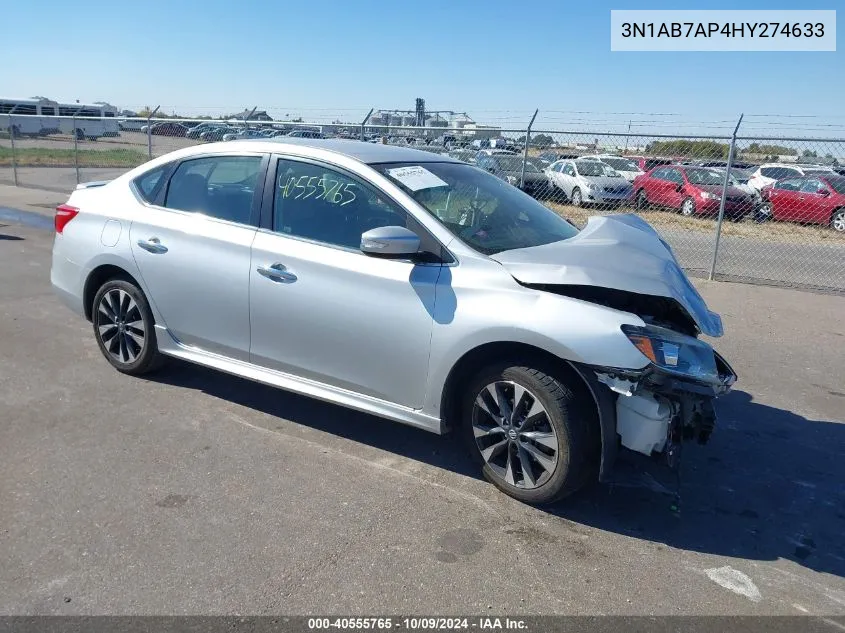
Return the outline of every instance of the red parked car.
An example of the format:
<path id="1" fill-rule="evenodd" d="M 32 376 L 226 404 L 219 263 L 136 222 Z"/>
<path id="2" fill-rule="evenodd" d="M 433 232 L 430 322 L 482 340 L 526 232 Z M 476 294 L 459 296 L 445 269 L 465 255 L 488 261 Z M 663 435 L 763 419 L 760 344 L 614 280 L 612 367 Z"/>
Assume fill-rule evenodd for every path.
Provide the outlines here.
<path id="1" fill-rule="evenodd" d="M 723 172 L 708 168 L 676 165 L 657 166 L 647 173 L 635 178 L 633 185 L 637 209 L 644 209 L 651 205 L 674 209 L 686 216 L 718 214 L 720 206 L 724 176 Z M 725 217 L 738 220 L 754 210 L 755 204 L 754 198 L 736 187 L 728 186 L 725 204 Z"/>
<path id="2" fill-rule="evenodd" d="M 809 176 L 783 179 L 763 188 L 761 194 L 763 201 L 759 211 L 761 218 L 804 223 L 828 225 L 838 232 L 845 232 L 845 177 L 831 171 L 830 175 L 821 175 L 817 173 Z"/>
<path id="3" fill-rule="evenodd" d="M 639 156 L 625 156 L 625 158 L 634 162 L 638 166 L 641 171 L 647 172 L 656 166 L 667 165 L 674 163 L 673 159 Z"/>

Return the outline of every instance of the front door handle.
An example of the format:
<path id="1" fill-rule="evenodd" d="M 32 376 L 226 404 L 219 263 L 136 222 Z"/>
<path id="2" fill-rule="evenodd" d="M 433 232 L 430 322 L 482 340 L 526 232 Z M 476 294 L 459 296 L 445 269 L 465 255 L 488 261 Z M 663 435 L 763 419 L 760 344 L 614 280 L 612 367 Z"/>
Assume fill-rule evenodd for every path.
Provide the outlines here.
<path id="1" fill-rule="evenodd" d="M 167 252 L 168 248 L 162 244 L 157 237 L 152 237 L 146 240 L 140 240 L 137 242 L 138 246 L 149 252 L 156 254 L 162 254 Z"/>
<path id="2" fill-rule="evenodd" d="M 292 283 L 297 281 L 297 276 L 280 263 L 277 262 L 269 266 L 257 266 L 257 272 L 262 275 L 273 281 L 283 283 Z"/>

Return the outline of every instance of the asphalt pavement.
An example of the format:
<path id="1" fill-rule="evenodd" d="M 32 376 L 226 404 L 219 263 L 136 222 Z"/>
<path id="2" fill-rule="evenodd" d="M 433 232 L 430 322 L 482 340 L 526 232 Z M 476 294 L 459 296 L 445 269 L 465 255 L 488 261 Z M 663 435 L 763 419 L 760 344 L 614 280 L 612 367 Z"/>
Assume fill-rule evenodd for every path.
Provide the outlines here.
<path id="1" fill-rule="evenodd" d="M 717 343 L 741 376 L 736 391 L 717 402 L 720 423 L 709 445 L 685 447 L 680 514 L 671 511 L 671 499 L 651 489 L 597 485 L 551 508 L 536 509 L 507 498 L 479 477 L 455 438 L 437 436 L 180 362 L 144 379 L 116 373 L 100 355 L 89 324 L 67 311 L 53 296 L 48 283 L 52 234 L 26 214 L 5 214 L 0 227 L 0 614 L 568 614 L 845 615 L 845 410 L 843 297 L 720 282 L 695 282 L 713 308 L 722 313 L 727 335 Z"/>

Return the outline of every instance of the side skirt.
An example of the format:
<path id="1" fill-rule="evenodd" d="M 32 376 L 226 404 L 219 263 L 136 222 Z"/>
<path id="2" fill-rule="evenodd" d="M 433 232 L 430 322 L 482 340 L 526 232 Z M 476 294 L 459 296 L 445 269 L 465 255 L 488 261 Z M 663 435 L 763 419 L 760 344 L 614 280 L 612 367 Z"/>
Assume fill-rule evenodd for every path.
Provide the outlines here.
<path id="1" fill-rule="evenodd" d="M 441 423 L 440 419 L 400 405 L 281 372 L 258 366 L 254 364 L 232 359 L 189 346 L 184 345 L 175 339 L 165 327 L 156 324 L 155 328 L 159 351 L 163 354 L 181 359 L 275 387 L 328 402 L 429 431 L 437 434 L 441 434 Z"/>

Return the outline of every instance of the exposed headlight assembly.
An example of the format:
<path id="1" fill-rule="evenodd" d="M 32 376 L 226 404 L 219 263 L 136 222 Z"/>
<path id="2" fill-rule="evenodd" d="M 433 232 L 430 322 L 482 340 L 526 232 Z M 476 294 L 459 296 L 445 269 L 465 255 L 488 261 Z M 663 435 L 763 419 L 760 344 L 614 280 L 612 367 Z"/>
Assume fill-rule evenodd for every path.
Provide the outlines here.
<path id="1" fill-rule="evenodd" d="M 656 367 L 664 372 L 712 384 L 720 384 L 719 374 L 713 349 L 707 344 L 693 337 L 687 336 L 665 328 L 648 325 L 643 327 L 623 324 L 622 330 L 634 346 Z"/>

